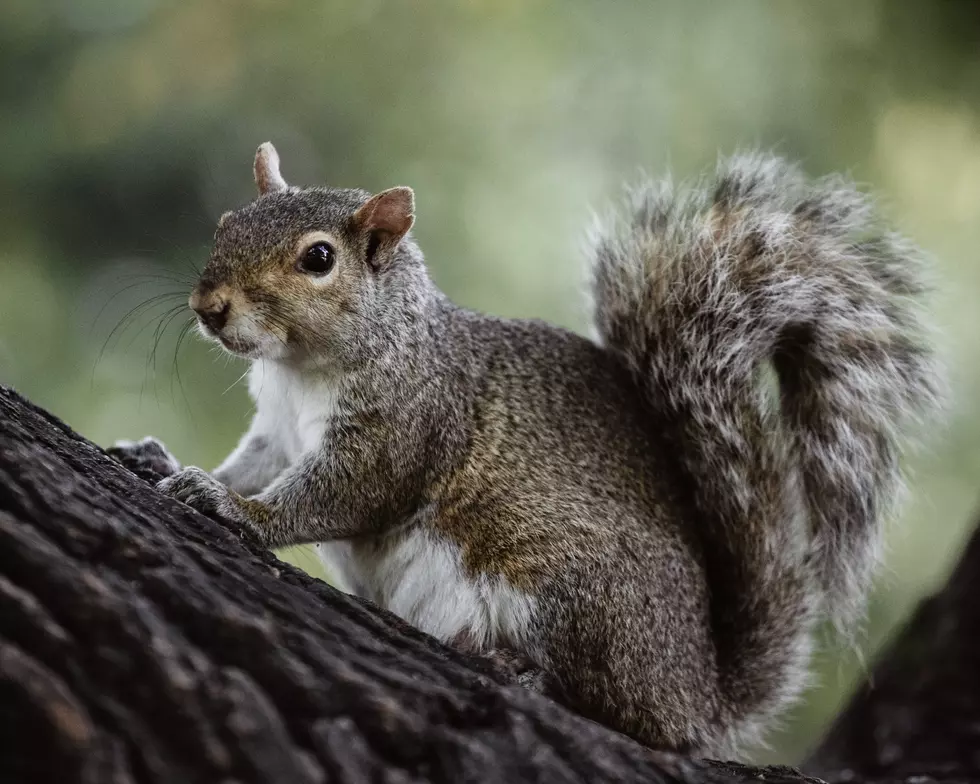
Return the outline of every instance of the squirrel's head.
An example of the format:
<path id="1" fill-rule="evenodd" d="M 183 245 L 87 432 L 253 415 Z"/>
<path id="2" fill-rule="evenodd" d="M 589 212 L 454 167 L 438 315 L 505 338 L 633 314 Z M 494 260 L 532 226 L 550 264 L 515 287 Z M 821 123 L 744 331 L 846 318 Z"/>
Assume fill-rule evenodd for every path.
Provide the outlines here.
<path id="1" fill-rule="evenodd" d="M 259 146 L 253 169 L 259 197 L 244 207 L 224 214 L 219 221 L 210 258 L 188 302 L 198 317 L 200 332 L 235 354 L 252 359 L 324 362 L 343 368 L 353 368 L 366 359 L 377 357 L 383 343 L 389 344 L 405 324 L 412 321 L 426 278 L 420 252 L 408 233 L 415 219 L 413 190 L 402 186 L 373 195 L 361 190 L 319 187 L 301 188 L 288 185 L 279 172 L 279 156 L 270 142 Z"/>

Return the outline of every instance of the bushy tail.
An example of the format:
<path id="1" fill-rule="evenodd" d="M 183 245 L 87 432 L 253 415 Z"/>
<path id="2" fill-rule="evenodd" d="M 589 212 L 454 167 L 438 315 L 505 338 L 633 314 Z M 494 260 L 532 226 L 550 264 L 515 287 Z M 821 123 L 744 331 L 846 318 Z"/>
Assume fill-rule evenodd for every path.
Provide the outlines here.
<path id="1" fill-rule="evenodd" d="M 918 308 L 924 289 L 919 254 L 901 239 L 881 228 L 868 199 L 839 177 L 808 182 L 796 168 L 777 158 L 750 154 L 721 162 L 714 179 L 677 191 L 668 183 L 644 185 L 631 194 L 628 212 L 597 232 L 593 272 L 594 324 L 600 343 L 625 357 L 664 428 L 673 431 L 675 454 L 705 527 L 703 537 L 714 554 L 709 563 L 725 574 L 726 586 L 740 591 L 718 616 L 745 655 L 777 655 L 782 633 L 788 646 L 817 585 L 821 609 L 842 624 L 857 614 L 876 565 L 884 519 L 901 491 L 899 453 L 904 431 L 913 421 L 935 410 L 941 398 L 943 377 Z"/>

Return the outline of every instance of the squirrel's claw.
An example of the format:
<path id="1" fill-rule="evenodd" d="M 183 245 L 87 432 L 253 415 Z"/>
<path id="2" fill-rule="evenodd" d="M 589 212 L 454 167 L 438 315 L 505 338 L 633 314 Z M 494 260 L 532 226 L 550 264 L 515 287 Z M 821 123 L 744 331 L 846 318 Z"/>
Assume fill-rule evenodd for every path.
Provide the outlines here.
<path id="1" fill-rule="evenodd" d="M 156 486 L 158 490 L 208 515 L 220 514 L 227 517 L 237 517 L 229 513 L 231 505 L 228 489 L 205 471 L 197 467 L 189 466 L 158 482 Z"/>
<path id="2" fill-rule="evenodd" d="M 107 449 L 106 453 L 127 468 L 137 474 L 149 473 L 157 476 L 168 477 L 180 471 L 181 464 L 158 439 L 149 436 L 137 441 L 119 440 L 111 447 Z"/>
<path id="3" fill-rule="evenodd" d="M 156 486 L 158 490 L 210 517 L 220 520 L 231 520 L 239 525 L 241 535 L 260 547 L 267 547 L 268 543 L 266 533 L 245 515 L 235 500 L 236 494 L 204 470 L 191 465 L 158 482 Z"/>

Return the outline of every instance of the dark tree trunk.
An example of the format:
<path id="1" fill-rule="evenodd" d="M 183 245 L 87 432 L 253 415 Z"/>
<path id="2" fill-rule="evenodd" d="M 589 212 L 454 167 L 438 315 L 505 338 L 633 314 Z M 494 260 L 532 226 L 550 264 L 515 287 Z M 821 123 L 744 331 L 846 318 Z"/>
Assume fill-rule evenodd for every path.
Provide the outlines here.
<path id="1" fill-rule="evenodd" d="M 48 414 L 0 387 L 0 781 L 89 782 L 460 782 L 589 781 L 658 782 L 813 781 L 788 768 L 747 768 L 654 752 L 500 679 L 484 663 L 448 649 L 385 612 L 351 598 L 250 546 L 220 525 L 162 495 Z M 892 781 L 922 773 L 943 780 L 966 780 L 980 773 L 980 691 L 977 674 L 980 621 L 980 542 L 975 540 L 949 590 L 928 604 L 879 669 L 877 692 L 859 697 L 813 762 L 829 780 Z"/>
<path id="2" fill-rule="evenodd" d="M 832 779 L 849 769 L 875 780 L 906 780 L 924 782 L 932 780 L 980 782 L 980 529 L 973 536 L 943 592 L 923 602 L 907 626 L 881 658 L 867 684 L 859 690 L 810 761 L 807 768 Z"/>

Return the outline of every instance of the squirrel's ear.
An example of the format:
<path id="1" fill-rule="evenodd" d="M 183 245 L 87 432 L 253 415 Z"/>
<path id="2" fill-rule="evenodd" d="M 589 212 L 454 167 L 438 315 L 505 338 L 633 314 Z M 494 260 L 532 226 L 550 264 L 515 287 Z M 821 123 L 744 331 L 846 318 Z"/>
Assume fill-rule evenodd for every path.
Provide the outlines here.
<path id="1" fill-rule="evenodd" d="M 411 228 L 414 222 L 414 195 L 411 188 L 402 186 L 386 190 L 373 196 L 354 213 L 354 221 L 361 231 L 376 232 L 387 235 L 387 239 L 396 241 L 401 239 Z"/>
<path id="2" fill-rule="evenodd" d="M 286 189 L 288 185 L 280 173 L 280 161 L 277 151 L 271 142 L 265 142 L 258 147 L 254 161 L 254 179 L 260 195 L 262 195 Z"/>

